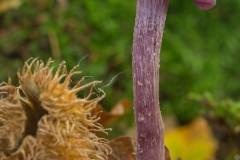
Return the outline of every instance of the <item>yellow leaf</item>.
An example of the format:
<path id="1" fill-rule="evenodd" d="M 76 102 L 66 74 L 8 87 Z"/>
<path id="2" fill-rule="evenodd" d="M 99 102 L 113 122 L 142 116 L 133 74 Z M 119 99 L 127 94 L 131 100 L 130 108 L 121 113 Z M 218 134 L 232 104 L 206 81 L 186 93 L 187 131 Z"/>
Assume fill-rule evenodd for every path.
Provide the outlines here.
<path id="1" fill-rule="evenodd" d="M 188 125 L 179 127 L 174 129 L 168 130 L 165 133 L 165 144 L 168 148 L 170 151 L 172 159 L 175 159 L 180 158 L 183 160 L 211 160 L 217 148 L 217 142 L 214 138 L 208 125 L 205 119 L 201 118 L 198 118 L 190 124 Z"/>

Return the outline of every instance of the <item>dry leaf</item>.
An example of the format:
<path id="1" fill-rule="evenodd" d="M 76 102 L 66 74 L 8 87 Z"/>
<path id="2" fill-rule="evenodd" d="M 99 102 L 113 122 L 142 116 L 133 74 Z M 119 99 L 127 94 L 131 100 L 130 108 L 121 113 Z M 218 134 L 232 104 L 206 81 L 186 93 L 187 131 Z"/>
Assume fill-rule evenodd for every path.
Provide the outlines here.
<path id="1" fill-rule="evenodd" d="M 93 114 L 100 113 L 100 120 L 97 122 L 99 123 L 103 126 L 105 127 L 111 125 L 113 123 L 122 116 L 130 109 L 131 105 L 131 104 L 128 100 L 124 99 L 122 100 L 116 104 L 110 112 L 108 112 L 104 111 L 104 110 L 100 104 L 98 104 L 96 108 L 93 112 Z"/>
<path id="2" fill-rule="evenodd" d="M 112 153 L 108 155 L 108 160 L 137 160 L 135 153 L 136 143 L 136 139 L 133 137 L 127 136 L 124 136 L 116 138 L 112 140 L 111 139 L 109 146 L 111 147 L 112 151 Z M 165 145 L 165 160 L 171 160 L 170 152 L 169 151 L 167 147 Z"/>
<path id="3" fill-rule="evenodd" d="M 171 158 L 169 150 L 165 145 L 165 160 L 171 160 Z"/>
<path id="4" fill-rule="evenodd" d="M 109 145 L 112 149 L 112 153 L 108 155 L 108 160 L 136 160 L 135 151 L 136 142 L 135 138 L 127 136 L 122 136 L 124 137 L 119 137 L 115 139 L 112 140 Z"/>

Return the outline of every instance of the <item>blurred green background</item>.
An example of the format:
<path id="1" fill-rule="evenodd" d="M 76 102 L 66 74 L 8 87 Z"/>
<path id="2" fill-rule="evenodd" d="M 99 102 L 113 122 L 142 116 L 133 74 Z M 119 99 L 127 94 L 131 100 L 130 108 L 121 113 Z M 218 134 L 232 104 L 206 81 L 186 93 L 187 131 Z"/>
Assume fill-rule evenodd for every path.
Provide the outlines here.
<path id="1" fill-rule="evenodd" d="M 55 60 L 54 64 L 57 66 L 61 61 L 65 60 L 69 69 L 76 65 L 80 62 L 79 70 L 83 71 L 82 76 L 89 76 L 94 77 L 89 79 L 103 80 L 103 84 L 98 87 L 102 87 L 108 84 L 114 76 L 119 75 L 112 82 L 110 86 L 104 88 L 107 95 L 105 99 L 101 103 L 105 109 L 109 111 L 120 99 L 127 98 L 131 103 L 133 98 L 131 61 L 132 43 L 136 4 L 135 0 L 122 1 L 120 0 L 78 0 L 74 1 L 62 0 L 36 0 L 32 1 L 28 0 L 0 0 L 0 64 L 1 72 L 0 81 L 7 81 L 8 76 L 12 78 L 14 84 L 18 84 L 16 73 L 22 66 L 27 59 L 31 57 L 38 57 L 45 61 L 51 57 Z M 240 59 L 240 1 L 234 0 L 230 1 L 222 0 L 218 0 L 216 6 L 210 10 L 202 11 L 194 4 L 189 0 L 171 0 L 168 13 L 163 39 L 161 54 L 160 81 L 160 94 L 161 110 L 164 115 L 171 114 L 175 115 L 180 124 L 184 124 L 189 122 L 199 114 L 200 107 L 186 102 L 185 100 L 189 93 L 200 94 L 208 93 L 214 96 L 218 100 L 229 98 L 233 100 L 238 100 L 240 93 L 240 67 L 239 63 Z M 133 125 L 133 112 L 132 110 L 121 119 L 126 125 Z M 124 134 L 124 129 L 116 129 L 118 134 Z M 75 80 L 81 79 L 75 76 Z"/>

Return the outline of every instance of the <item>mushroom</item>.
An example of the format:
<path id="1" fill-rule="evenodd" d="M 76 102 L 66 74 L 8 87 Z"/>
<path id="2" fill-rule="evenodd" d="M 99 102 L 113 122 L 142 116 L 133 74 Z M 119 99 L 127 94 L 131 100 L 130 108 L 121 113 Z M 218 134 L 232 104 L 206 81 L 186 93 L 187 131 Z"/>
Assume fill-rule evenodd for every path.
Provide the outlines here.
<path id="1" fill-rule="evenodd" d="M 211 8 L 216 5 L 216 0 L 191 0 L 201 8 L 199 9 L 205 10 Z"/>
<path id="2" fill-rule="evenodd" d="M 137 138 L 136 154 L 138 160 L 165 160 L 164 149 L 164 127 L 160 110 L 159 103 L 159 78 L 160 56 L 160 50 L 162 41 L 163 29 L 164 29 L 169 0 L 137 0 L 137 6 L 134 33 L 133 48 L 132 57 L 133 78 L 134 88 L 134 109 L 136 128 Z M 215 5 L 216 1 L 214 0 L 192 0 L 202 9 L 206 9 L 211 7 Z"/>

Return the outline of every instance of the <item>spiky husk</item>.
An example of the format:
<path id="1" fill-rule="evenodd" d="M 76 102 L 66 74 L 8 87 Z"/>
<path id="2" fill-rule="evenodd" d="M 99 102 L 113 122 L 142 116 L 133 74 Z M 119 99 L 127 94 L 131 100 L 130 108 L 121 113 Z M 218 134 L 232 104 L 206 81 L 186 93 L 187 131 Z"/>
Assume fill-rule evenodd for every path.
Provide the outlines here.
<path id="1" fill-rule="evenodd" d="M 23 114 L 23 110 L 21 106 L 18 102 L 18 98 L 16 94 L 16 89 L 15 87 L 11 85 L 11 81 L 9 79 L 8 83 L 1 83 L 0 88 L 0 93 L 1 97 L 0 104 L 0 150 L 1 154 L 6 155 L 11 155 L 11 153 L 15 151 L 19 146 L 23 138 L 22 135 L 23 135 L 26 118 L 25 114 Z"/>
<path id="2" fill-rule="evenodd" d="M 0 88 L 7 97 L 3 97 L 0 101 L 0 130 L 0 146 L 8 146 L 0 148 L 2 159 L 35 159 L 39 160 L 44 159 L 69 159 L 73 160 L 98 159 L 107 159 L 106 155 L 110 150 L 107 144 L 107 140 L 100 138 L 95 135 L 96 130 L 106 132 L 101 125 L 97 123 L 99 118 L 90 114 L 97 104 L 105 95 L 103 91 L 98 90 L 99 94 L 93 98 L 93 90 L 96 84 L 102 81 L 94 81 L 87 84 L 81 85 L 84 79 L 84 76 L 73 88 L 69 88 L 72 75 L 80 73 L 74 70 L 78 67 L 76 65 L 68 74 L 63 61 L 53 75 L 53 68 L 50 68 L 50 59 L 45 66 L 43 62 L 36 59 L 32 59 L 26 62 L 21 72 L 17 71 L 20 85 L 17 89 L 9 83 L 2 83 Z M 90 87 L 89 95 L 82 99 L 77 97 L 76 93 Z"/>

